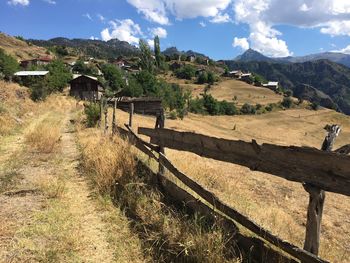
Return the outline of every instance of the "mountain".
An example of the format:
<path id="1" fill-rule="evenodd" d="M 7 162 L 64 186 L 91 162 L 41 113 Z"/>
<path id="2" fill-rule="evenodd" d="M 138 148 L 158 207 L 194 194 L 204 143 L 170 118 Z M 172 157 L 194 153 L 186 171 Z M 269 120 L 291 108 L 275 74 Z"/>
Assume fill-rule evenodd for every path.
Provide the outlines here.
<path id="1" fill-rule="evenodd" d="M 120 56 L 134 56 L 139 54 L 139 49 L 125 41 L 121 41 L 117 39 L 113 39 L 108 41 L 95 40 L 83 39 L 71 39 L 59 37 L 48 40 L 38 40 L 30 39 L 27 41 L 38 46 L 47 47 L 62 46 L 71 48 L 82 54 L 100 59 L 105 59 L 116 58 Z"/>
<path id="2" fill-rule="evenodd" d="M 197 57 L 207 58 L 209 57 L 205 55 L 194 51 L 192 50 L 184 51 L 180 51 L 175 47 L 170 47 L 166 49 L 162 52 L 162 54 L 167 56 L 182 55 L 191 56 L 193 55 Z"/>
<path id="3" fill-rule="evenodd" d="M 328 96 L 332 99 L 336 108 L 349 115 L 350 115 L 350 70 L 348 67 L 326 60 L 319 60 L 300 63 L 284 63 L 260 61 L 241 62 L 243 61 L 229 60 L 231 61 L 224 61 L 230 70 L 237 70 L 238 69 L 253 72 L 263 76 L 266 79 L 270 81 L 279 81 L 283 88 L 294 90 L 297 96 L 301 85 L 302 84 L 306 84 Z M 315 98 L 310 100 L 312 101 L 317 98 L 321 93 L 316 94 L 308 89 L 308 95 Z M 329 102 L 325 103 L 320 98 L 319 102 L 324 106 L 329 107 Z"/>
<path id="4" fill-rule="evenodd" d="M 286 57 L 280 57 L 274 58 L 265 56 L 257 51 L 249 49 L 242 54 L 236 57 L 235 60 L 243 62 L 258 61 L 272 62 L 289 63 L 301 63 L 310 61 L 323 60 L 327 60 L 344 65 L 350 68 L 350 55 L 341 53 L 333 52 L 326 52 L 308 55 L 307 56 L 291 57 L 292 56 Z"/>
<path id="5" fill-rule="evenodd" d="M 252 49 L 249 49 L 246 51 L 241 55 L 236 57 L 235 60 L 238 61 L 243 62 L 260 61 L 272 62 L 275 60 L 272 58 L 268 58 L 270 57 L 265 56 L 257 51 L 256 51 Z"/>

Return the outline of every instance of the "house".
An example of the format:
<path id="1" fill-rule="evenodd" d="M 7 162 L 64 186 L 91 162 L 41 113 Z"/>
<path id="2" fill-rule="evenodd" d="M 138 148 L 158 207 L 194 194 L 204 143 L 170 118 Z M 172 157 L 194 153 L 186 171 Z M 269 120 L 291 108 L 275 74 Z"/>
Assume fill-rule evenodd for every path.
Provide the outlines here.
<path id="1" fill-rule="evenodd" d="M 241 74 L 239 79 L 243 81 L 250 82 L 250 81 L 252 74 L 250 73 L 243 73 Z"/>
<path id="2" fill-rule="evenodd" d="M 191 62 L 195 62 L 196 56 L 194 55 L 189 55 L 191 56 L 187 56 L 187 61 Z"/>
<path id="3" fill-rule="evenodd" d="M 20 62 L 20 66 L 23 68 L 27 68 L 31 66 L 45 66 L 52 62 L 52 58 L 48 57 L 40 57 L 42 58 L 38 58 L 29 60 L 24 60 Z"/>
<path id="4" fill-rule="evenodd" d="M 243 73 L 241 72 L 243 71 L 237 70 L 233 70 L 235 71 L 230 71 L 228 74 L 229 76 L 237 79 L 240 79 Z"/>
<path id="5" fill-rule="evenodd" d="M 19 71 L 14 74 L 14 76 L 19 77 L 42 77 L 46 76 L 49 72 L 50 71 Z"/>
<path id="6" fill-rule="evenodd" d="M 95 101 L 101 99 L 104 90 L 101 83 L 95 77 L 84 75 L 74 75 L 74 79 L 70 81 L 70 96 L 72 96 L 78 99 L 85 100 Z"/>
<path id="7" fill-rule="evenodd" d="M 278 82 L 274 82 L 270 81 L 266 84 L 263 84 L 263 87 L 265 87 L 275 91 L 278 90 L 279 86 L 279 83 Z"/>

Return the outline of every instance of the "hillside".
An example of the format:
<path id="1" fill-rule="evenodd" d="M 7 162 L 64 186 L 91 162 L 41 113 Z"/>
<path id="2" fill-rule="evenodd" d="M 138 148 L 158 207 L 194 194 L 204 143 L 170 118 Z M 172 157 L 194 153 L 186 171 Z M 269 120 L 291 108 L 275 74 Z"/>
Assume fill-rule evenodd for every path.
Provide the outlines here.
<path id="1" fill-rule="evenodd" d="M 7 54 L 11 55 L 17 59 L 18 60 L 22 60 L 35 58 L 48 56 L 46 48 L 41 47 L 31 44 L 26 43 L 26 42 L 11 36 L 7 35 L 3 33 L 0 33 L 0 48 L 4 49 Z"/>
<path id="2" fill-rule="evenodd" d="M 44 47 L 51 47 L 60 46 L 72 48 L 76 54 L 88 56 L 100 59 L 105 59 L 116 58 L 119 56 L 131 56 L 138 55 L 139 51 L 136 47 L 131 45 L 127 42 L 114 39 L 107 41 L 96 40 L 82 39 L 71 39 L 59 37 L 48 40 L 39 40 L 29 39 L 28 41 L 36 45 Z"/>
<path id="3" fill-rule="evenodd" d="M 253 72 L 261 75 L 268 80 L 273 81 L 279 81 L 283 88 L 288 89 L 295 90 L 299 84 L 307 84 L 329 96 L 334 102 L 337 108 L 347 114 L 350 114 L 350 69 L 342 65 L 326 60 L 318 60 L 318 61 L 299 63 L 294 63 L 258 62 L 224 61 L 230 70 L 239 69 Z"/>

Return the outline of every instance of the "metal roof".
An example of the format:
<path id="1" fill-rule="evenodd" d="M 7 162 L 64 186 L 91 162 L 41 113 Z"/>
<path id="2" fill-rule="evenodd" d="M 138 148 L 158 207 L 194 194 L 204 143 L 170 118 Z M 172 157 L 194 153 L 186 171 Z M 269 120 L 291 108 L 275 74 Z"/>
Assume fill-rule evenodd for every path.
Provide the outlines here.
<path id="1" fill-rule="evenodd" d="M 84 76 L 91 79 L 98 81 L 98 78 L 92 76 L 81 74 L 73 74 L 73 79 L 71 80 L 73 80 L 82 76 Z"/>
<path id="2" fill-rule="evenodd" d="M 48 74 L 50 72 L 48 71 L 20 71 L 13 74 L 16 76 L 44 76 Z"/>
<path id="3" fill-rule="evenodd" d="M 266 85 L 271 86 L 277 86 L 278 84 L 278 82 L 270 82 L 272 81 L 268 82 L 268 84 Z"/>

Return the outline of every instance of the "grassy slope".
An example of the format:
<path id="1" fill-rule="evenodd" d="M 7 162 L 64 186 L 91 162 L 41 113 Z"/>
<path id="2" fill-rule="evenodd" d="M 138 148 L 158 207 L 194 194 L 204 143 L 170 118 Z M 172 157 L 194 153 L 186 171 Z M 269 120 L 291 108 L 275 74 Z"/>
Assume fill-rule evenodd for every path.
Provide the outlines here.
<path id="1" fill-rule="evenodd" d="M 166 150 L 166 153 L 175 164 L 183 171 L 204 185 L 216 194 L 223 200 L 236 208 L 276 234 L 297 244 L 302 247 L 304 236 L 308 196 L 301 185 L 266 174 L 252 171 L 237 165 L 206 159 L 190 153 L 171 150 Z M 320 148 L 325 135 L 323 128 L 326 124 L 333 123 L 341 124 L 343 129 L 335 145 L 335 149 L 349 142 L 350 132 L 350 117 L 330 110 L 313 111 L 302 109 L 294 109 L 253 116 L 202 116 L 190 114 L 184 121 L 176 120 L 166 120 L 166 127 L 171 129 L 191 131 L 217 137 L 246 140 L 257 139 L 258 143 L 266 142 L 284 145 L 304 145 Z M 350 252 L 347 245 L 350 241 L 350 223 L 348 217 L 350 213 L 350 204 L 347 197 L 331 193 L 327 193 L 326 203 L 322 223 L 321 246 L 321 256 L 335 262 L 350 262 Z M 135 115 L 135 131 L 138 126 L 154 127 L 155 120 L 151 117 Z M 126 113 L 118 112 L 118 123 L 127 123 L 128 117 Z"/>
<path id="2" fill-rule="evenodd" d="M 11 55 L 17 59 L 20 60 L 35 58 L 46 56 L 47 56 L 45 48 L 36 46 L 34 45 L 29 45 L 25 42 L 15 38 L 7 35 L 3 33 L 0 33 L 0 48 L 4 49 L 6 53 Z"/>
<path id="3" fill-rule="evenodd" d="M 282 101 L 283 97 L 268 89 L 254 86 L 238 80 L 226 78 L 222 78 L 220 82 L 214 84 L 208 92 L 208 93 L 213 95 L 213 97 L 219 100 L 224 100 L 232 102 L 235 96 L 237 97 L 236 104 L 241 107 L 244 103 L 266 105 L 270 103 L 276 103 Z M 168 75 L 162 77 L 168 82 L 171 83 L 176 83 L 192 92 L 193 97 L 201 96 L 199 95 L 204 92 L 205 85 L 201 85 L 193 83 L 195 81 L 182 80 L 168 74 Z"/>

